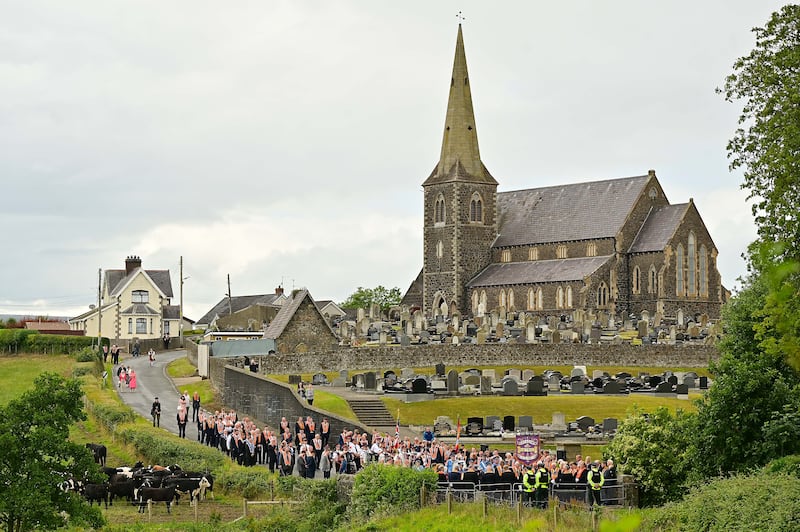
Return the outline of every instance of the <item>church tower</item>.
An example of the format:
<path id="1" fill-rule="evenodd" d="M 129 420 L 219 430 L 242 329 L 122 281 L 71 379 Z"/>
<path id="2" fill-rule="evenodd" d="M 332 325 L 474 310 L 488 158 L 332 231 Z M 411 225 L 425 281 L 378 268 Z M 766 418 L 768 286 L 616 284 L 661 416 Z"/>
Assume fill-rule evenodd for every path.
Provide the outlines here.
<path id="1" fill-rule="evenodd" d="M 424 196 L 423 311 L 426 315 L 449 314 L 456 309 L 464 315 L 469 313 L 469 303 L 466 297 L 465 285 L 491 262 L 491 246 L 497 234 L 496 193 L 498 184 L 483 164 L 480 158 L 461 24 L 459 24 L 440 159 L 432 173 L 423 184 Z"/>

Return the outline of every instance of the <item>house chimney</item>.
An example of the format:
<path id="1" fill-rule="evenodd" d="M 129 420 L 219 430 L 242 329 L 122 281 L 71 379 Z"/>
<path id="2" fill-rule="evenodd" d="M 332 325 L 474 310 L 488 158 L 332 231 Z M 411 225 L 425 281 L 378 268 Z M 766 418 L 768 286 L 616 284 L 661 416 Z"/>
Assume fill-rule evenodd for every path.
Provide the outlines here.
<path id="1" fill-rule="evenodd" d="M 126 275 L 130 275 L 136 268 L 140 268 L 142 262 L 140 257 L 131 255 L 126 258 L 125 263 Z"/>
<path id="2" fill-rule="evenodd" d="M 279 286 L 275 288 L 275 294 L 278 295 L 283 295 L 284 291 L 283 287 Z"/>

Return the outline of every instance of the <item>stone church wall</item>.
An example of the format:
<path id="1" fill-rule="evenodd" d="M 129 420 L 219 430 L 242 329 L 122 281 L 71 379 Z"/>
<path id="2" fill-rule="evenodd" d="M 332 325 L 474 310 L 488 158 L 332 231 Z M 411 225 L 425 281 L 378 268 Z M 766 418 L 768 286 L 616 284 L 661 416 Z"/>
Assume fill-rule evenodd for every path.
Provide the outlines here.
<path id="1" fill-rule="evenodd" d="M 329 349 L 339 342 L 324 319 L 314 306 L 312 300 L 308 299 L 302 303 L 281 334 L 276 340 L 277 352 L 283 352 L 321 351 Z"/>

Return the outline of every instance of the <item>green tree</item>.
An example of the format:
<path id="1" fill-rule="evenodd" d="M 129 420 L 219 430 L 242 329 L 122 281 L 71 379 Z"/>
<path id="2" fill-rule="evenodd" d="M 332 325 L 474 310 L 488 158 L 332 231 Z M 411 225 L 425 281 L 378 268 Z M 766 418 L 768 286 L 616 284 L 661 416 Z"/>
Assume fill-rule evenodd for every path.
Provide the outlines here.
<path id="1" fill-rule="evenodd" d="M 66 440 L 71 423 L 85 419 L 80 383 L 74 379 L 67 379 L 55 373 L 43 373 L 36 379 L 34 388 L 0 408 L 0 519 L 8 531 L 39 529 L 50 530 L 66 525 L 62 512 L 69 514 L 72 524 L 99 527 L 105 523 L 99 508 L 90 508 L 78 494 L 61 492 L 57 484 L 69 477 L 83 478 L 86 471 L 96 475 L 98 471 L 87 448 Z"/>
<path id="2" fill-rule="evenodd" d="M 785 258 L 800 259 L 800 218 L 797 206 L 800 202 L 800 5 L 787 5 L 773 14 L 765 26 L 753 28 L 757 40 L 751 53 L 734 62 L 734 72 L 727 77 L 723 88 L 718 90 L 730 102 L 743 100 L 743 109 L 739 119 L 739 127 L 727 146 L 731 169 L 742 169 L 744 173 L 743 188 L 749 191 L 749 197 L 754 200 L 753 209 L 761 239 L 765 242 L 783 242 Z"/>
<path id="3" fill-rule="evenodd" d="M 382 312 L 387 312 L 391 307 L 399 305 L 402 298 L 401 290 L 397 287 L 388 289 L 380 285 L 374 288 L 370 288 L 358 287 L 355 292 L 348 297 L 340 306 L 348 309 L 359 308 L 368 309 L 372 303 L 377 303 L 380 307 Z"/>

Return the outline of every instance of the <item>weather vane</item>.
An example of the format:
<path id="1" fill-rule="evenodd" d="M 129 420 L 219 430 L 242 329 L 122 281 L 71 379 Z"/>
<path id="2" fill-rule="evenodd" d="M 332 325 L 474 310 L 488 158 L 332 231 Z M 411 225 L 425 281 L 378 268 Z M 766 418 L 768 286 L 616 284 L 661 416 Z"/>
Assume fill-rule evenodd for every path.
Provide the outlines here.
<path id="1" fill-rule="evenodd" d="M 464 22 L 465 18 L 462 13 L 462 11 L 459 11 L 457 15 L 457 18 L 459 22 L 459 25 L 463 20 Z"/>

